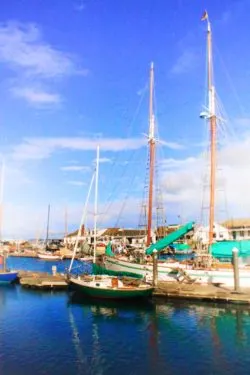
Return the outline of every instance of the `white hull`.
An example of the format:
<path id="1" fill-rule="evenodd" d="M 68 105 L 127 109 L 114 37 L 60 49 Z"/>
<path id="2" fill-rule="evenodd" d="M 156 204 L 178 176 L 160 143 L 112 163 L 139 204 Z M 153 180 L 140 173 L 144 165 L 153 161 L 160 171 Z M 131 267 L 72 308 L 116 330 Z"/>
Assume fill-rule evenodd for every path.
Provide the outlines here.
<path id="1" fill-rule="evenodd" d="M 87 257 L 83 257 L 79 259 L 80 261 L 89 263 L 93 263 L 93 256 L 85 256 Z"/>
<path id="2" fill-rule="evenodd" d="M 60 260 L 63 258 L 60 256 L 51 254 L 39 253 L 38 252 L 38 257 L 39 259 L 48 260 L 52 260 L 52 261 L 56 260 Z"/>
<path id="3" fill-rule="evenodd" d="M 174 271 L 178 268 L 183 269 L 188 276 L 195 280 L 195 282 L 203 284 L 221 284 L 225 286 L 232 287 L 234 286 L 234 278 L 233 269 L 217 269 L 211 270 L 193 269 L 177 262 L 175 263 L 166 262 L 164 263 L 158 263 L 158 279 L 164 281 L 176 281 L 179 275 Z M 144 264 L 139 264 L 123 260 L 112 258 L 107 257 L 105 261 L 105 267 L 109 270 L 121 272 L 128 272 L 138 274 L 149 279 L 153 277 L 153 267 L 152 263 Z M 250 269 L 240 268 L 239 272 L 240 278 L 240 287 L 250 287 Z"/>

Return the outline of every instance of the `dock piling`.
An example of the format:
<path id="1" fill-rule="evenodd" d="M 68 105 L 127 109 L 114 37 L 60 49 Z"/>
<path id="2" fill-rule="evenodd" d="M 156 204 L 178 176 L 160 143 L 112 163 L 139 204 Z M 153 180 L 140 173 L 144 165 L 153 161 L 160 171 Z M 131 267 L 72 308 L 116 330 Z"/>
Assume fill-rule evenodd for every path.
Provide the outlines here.
<path id="1" fill-rule="evenodd" d="M 55 276 L 56 276 L 57 272 L 57 267 L 58 266 L 54 265 L 52 267 L 52 275 Z"/>
<path id="2" fill-rule="evenodd" d="M 153 251 L 153 286 L 156 287 L 157 287 L 158 281 L 158 268 L 157 255 L 157 251 L 155 248 Z"/>
<path id="3" fill-rule="evenodd" d="M 239 276 L 239 271 L 238 254 L 238 250 L 237 248 L 233 248 L 232 250 L 233 256 L 233 262 L 234 280 L 234 293 L 240 293 Z"/>

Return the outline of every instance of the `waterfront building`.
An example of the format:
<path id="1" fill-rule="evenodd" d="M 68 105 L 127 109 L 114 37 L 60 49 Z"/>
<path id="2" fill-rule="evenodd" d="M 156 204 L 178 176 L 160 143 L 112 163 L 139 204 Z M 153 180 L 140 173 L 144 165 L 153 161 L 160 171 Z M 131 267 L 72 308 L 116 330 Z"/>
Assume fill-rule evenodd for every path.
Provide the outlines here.
<path id="1" fill-rule="evenodd" d="M 250 239 L 250 219 L 246 219 L 248 218 L 244 219 L 234 219 L 228 220 L 222 223 L 223 226 L 227 228 L 232 238 L 232 239 L 239 240 L 245 240 Z"/>
<path id="2" fill-rule="evenodd" d="M 213 238 L 214 242 L 221 241 L 229 240 L 233 238 L 232 237 L 230 231 L 224 226 L 217 223 L 214 223 L 213 228 Z M 193 240 L 200 244 L 207 245 L 209 242 L 209 226 L 204 226 L 200 225 L 195 228 L 193 236 Z"/>

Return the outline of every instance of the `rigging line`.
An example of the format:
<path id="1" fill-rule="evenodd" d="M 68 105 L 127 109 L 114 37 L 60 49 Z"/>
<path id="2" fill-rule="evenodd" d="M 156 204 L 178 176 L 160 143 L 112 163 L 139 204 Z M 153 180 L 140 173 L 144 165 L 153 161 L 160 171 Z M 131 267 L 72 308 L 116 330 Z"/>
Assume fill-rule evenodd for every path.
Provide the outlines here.
<path id="1" fill-rule="evenodd" d="M 142 194 L 142 200 L 141 207 L 139 215 L 139 227 L 141 227 L 142 228 L 141 231 L 146 234 L 147 230 L 147 202 L 149 183 L 149 173 L 148 173 L 150 161 L 150 152 L 149 147 L 147 147 L 146 158 L 146 163 L 145 161 L 146 168 L 146 172 L 144 178 L 144 188 Z"/>
<path id="2" fill-rule="evenodd" d="M 215 42 L 214 45 L 214 46 L 217 53 L 220 61 L 225 71 L 225 73 L 227 77 L 229 83 L 234 94 L 236 101 L 237 101 L 242 115 L 245 116 L 246 114 L 245 110 L 241 102 L 240 96 L 239 95 L 234 84 L 228 69 L 220 52 L 218 47 L 217 46 Z"/>
<path id="3" fill-rule="evenodd" d="M 129 193 L 131 193 L 132 188 L 136 178 L 137 177 L 135 173 L 133 176 L 133 177 L 128 185 L 131 188 L 129 189 L 128 189 L 126 193 L 125 198 L 121 207 L 121 209 L 116 222 L 115 227 L 119 227 L 118 226 L 120 222 L 120 220 L 125 208 L 129 197 Z"/>
<path id="4" fill-rule="evenodd" d="M 157 185 L 155 193 L 156 198 L 157 196 L 157 200 L 158 204 L 160 202 L 162 206 L 162 215 L 164 215 L 165 219 L 166 220 L 161 220 L 165 223 L 167 219 L 166 216 L 166 211 L 164 206 L 164 202 L 162 188 L 161 184 L 159 180 L 160 167 L 161 163 L 159 160 L 164 160 L 165 158 L 164 149 L 159 141 L 158 146 L 156 149 L 156 157 L 158 161 L 157 163 L 156 170 L 156 180 Z M 157 116 L 158 111 L 157 109 L 158 107 L 155 87 L 154 90 L 154 95 L 155 115 L 155 128 L 158 140 L 161 140 L 160 139 L 160 135 L 158 123 L 159 123 L 158 118 L 158 114 Z M 158 210 L 157 213 L 157 223 L 159 218 Z M 159 192 L 159 197 L 158 195 Z"/>
<path id="5" fill-rule="evenodd" d="M 208 157 L 209 155 L 209 129 L 207 125 L 203 128 L 206 132 L 206 141 L 204 147 L 204 149 L 201 155 L 201 164 L 202 162 L 201 169 L 200 183 L 201 185 L 201 203 L 200 220 L 201 224 L 203 222 L 204 210 L 204 205 L 206 204 L 207 192 L 206 184 L 207 182 L 209 171 Z M 207 124 L 207 121 L 205 121 L 205 124 Z"/>
<path id="6" fill-rule="evenodd" d="M 128 139 L 131 135 L 131 134 L 133 127 L 134 124 L 137 119 L 139 113 L 141 108 L 142 103 L 145 97 L 146 92 L 148 87 L 148 84 L 146 84 L 143 89 L 142 92 L 141 96 L 140 94 L 140 99 L 134 114 L 130 123 L 128 127 L 128 129 L 127 134 L 125 138 Z M 114 166 L 116 162 L 120 159 L 120 154 L 117 154 L 117 156 L 114 160 L 113 165 Z M 111 170 L 111 174 L 113 174 L 113 170 Z"/>
<path id="7" fill-rule="evenodd" d="M 130 163 L 132 158 L 134 158 L 134 157 L 139 150 L 137 149 L 138 150 L 133 150 L 133 152 L 132 152 L 129 160 L 125 168 L 122 169 L 122 174 L 119 179 L 120 184 L 117 184 L 113 189 L 108 197 L 102 218 L 100 221 L 100 225 L 104 224 L 103 223 L 103 221 L 108 212 L 111 208 L 114 203 L 114 199 L 112 199 L 117 192 L 120 187 L 121 184 L 123 184 L 123 178 L 128 169 L 128 167 Z"/>
<path id="8" fill-rule="evenodd" d="M 142 91 L 142 94 L 140 95 L 140 99 L 134 115 L 128 128 L 128 138 L 131 134 L 131 131 L 134 124 L 136 120 L 138 115 L 141 108 L 142 103 L 145 97 L 146 93 L 148 89 L 148 83 L 146 83 Z"/>
<path id="9" fill-rule="evenodd" d="M 230 135 L 234 140 L 237 139 L 237 138 L 234 127 L 231 125 L 231 121 L 229 121 L 228 116 L 223 105 L 222 101 L 221 101 L 219 96 L 216 93 L 217 103 L 217 107 L 218 115 L 219 119 L 218 120 L 219 130 L 222 131 L 222 135 L 224 135 L 224 140 L 225 138 L 228 142 L 229 138 L 228 135 Z"/>
<path id="10" fill-rule="evenodd" d="M 136 121 L 142 105 L 143 99 L 144 101 L 145 96 L 148 86 L 148 84 L 147 83 L 144 87 L 140 96 L 140 99 L 138 104 L 131 121 L 128 127 L 128 130 L 125 138 L 128 139 L 131 135 L 132 129 L 135 122 Z M 121 158 L 121 153 L 117 153 L 116 156 L 112 162 L 112 166 L 110 170 L 110 175 L 113 176 L 114 176 L 116 170 L 118 165 L 122 163 L 120 162 L 119 164 L 118 162 Z"/>

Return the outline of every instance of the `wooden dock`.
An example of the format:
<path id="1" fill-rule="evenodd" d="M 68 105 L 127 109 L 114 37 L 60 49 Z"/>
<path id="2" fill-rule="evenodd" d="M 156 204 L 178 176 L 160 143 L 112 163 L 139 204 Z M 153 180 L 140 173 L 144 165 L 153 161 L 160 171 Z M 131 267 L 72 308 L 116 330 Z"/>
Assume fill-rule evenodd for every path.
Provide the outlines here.
<path id="1" fill-rule="evenodd" d="M 245 304 L 250 305 L 250 288 L 242 290 L 240 293 L 234 293 L 233 289 L 227 287 L 210 285 L 192 284 L 164 282 L 159 282 L 154 292 L 154 297 L 161 298 L 181 299 L 190 300 L 203 301 L 218 302 L 240 304 Z"/>
<path id="2" fill-rule="evenodd" d="M 67 283 L 65 279 L 65 276 L 60 274 L 53 275 L 46 273 L 36 272 L 24 271 L 20 271 L 19 274 L 19 281 L 22 286 L 27 288 L 44 290 L 48 290 L 55 289 L 59 290 L 67 289 L 68 284 Z"/>
<path id="3" fill-rule="evenodd" d="M 250 288 L 242 290 L 240 293 L 234 293 L 233 289 L 221 286 L 207 285 L 172 282 L 166 282 L 160 281 L 154 291 L 153 296 L 158 299 L 176 299 L 215 302 L 229 303 L 250 305 Z M 66 290 L 68 286 L 65 275 L 59 274 L 53 275 L 46 273 L 27 271 L 19 271 L 19 281 L 22 286 L 28 288 L 42 290 Z"/>

